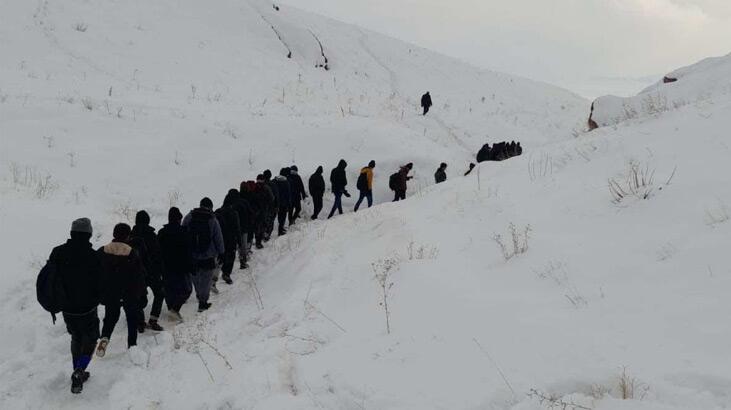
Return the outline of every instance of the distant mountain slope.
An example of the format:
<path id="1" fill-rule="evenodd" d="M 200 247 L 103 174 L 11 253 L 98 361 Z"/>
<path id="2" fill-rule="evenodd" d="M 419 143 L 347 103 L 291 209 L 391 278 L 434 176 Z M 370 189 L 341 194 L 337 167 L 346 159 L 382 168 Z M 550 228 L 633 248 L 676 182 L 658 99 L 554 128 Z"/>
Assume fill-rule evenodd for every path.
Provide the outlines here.
<path id="1" fill-rule="evenodd" d="M 725 56 L 708 58 L 695 64 L 671 72 L 655 84 L 643 90 L 636 96 L 624 98 L 613 96 L 607 96 L 601 97 L 594 101 L 589 125 L 591 128 L 615 125 L 625 121 L 659 114 L 691 104 L 703 104 L 713 99 L 731 95 L 731 53 Z"/>

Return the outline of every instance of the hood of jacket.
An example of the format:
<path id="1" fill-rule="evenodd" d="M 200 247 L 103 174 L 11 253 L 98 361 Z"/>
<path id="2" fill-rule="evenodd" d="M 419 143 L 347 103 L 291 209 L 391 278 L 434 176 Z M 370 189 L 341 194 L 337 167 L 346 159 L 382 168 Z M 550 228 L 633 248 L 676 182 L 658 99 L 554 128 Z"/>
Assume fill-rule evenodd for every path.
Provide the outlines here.
<path id="1" fill-rule="evenodd" d="M 132 249 L 128 244 L 121 242 L 111 242 L 103 247 L 103 251 L 105 254 L 119 256 L 129 256 L 132 250 Z"/>

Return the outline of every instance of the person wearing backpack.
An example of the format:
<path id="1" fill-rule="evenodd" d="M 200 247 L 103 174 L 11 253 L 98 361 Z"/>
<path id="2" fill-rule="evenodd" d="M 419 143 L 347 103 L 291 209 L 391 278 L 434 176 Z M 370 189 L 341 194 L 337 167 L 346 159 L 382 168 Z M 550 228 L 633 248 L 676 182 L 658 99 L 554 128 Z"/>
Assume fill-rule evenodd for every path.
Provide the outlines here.
<path id="1" fill-rule="evenodd" d="M 130 238 L 131 230 L 129 225 L 121 223 L 114 226 L 112 242 L 102 247 L 97 251 L 103 268 L 102 285 L 102 302 L 105 306 L 105 311 L 101 336 L 96 352 L 98 357 L 104 357 L 114 329 L 120 317 L 120 309 L 124 310 L 127 323 L 127 341 L 128 349 L 137 345 L 137 326 L 141 320 L 142 311 L 140 301 L 146 289 L 145 270 L 137 253 L 128 243 Z"/>
<path id="2" fill-rule="evenodd" d="M 412 162 L 407 164 L 407 165 L 400 167 L 399 171 L 391 176 L 393 180 L 393 184 L 392 188 L 395 193 L 395 197 L 393 202 L 406 199 L 407 181 L 412 179 L 413 177 L 407 175 L 412 170 L 413 166 Z"/>
<path id="3" fill-rule="evenodd" d="M 144 266 L 146 275 L 145 277 L 146 285 L 153 291 L 153 302 L 151 307 L 149 321 L 145 324 L 144 313 L 138 328 L 139 333 L 143 333 L 146 327 L 156 331 L 163 331 L 163 328 L 158 323 L 165 297 L 162 279 L 163 267 L 162 257 L 155 229 L 149 225 L 150 221 L 150 216 L 146 211 L 142 210 L 136 213 L 135 224 L 130 235 L 130 245 L 137 250 Z M 144 308 L 147 304 L 147 298 L 146 291 L 142 298 L 142 307 Z"/>
<path id="4" fill-rule="evenodd" d="M 311 217 L 312 220 L 316 220 L 323 207 L 323 198 L 326 187 L 324 178 L 323 177 L 323 167 L 319 165 L 315 172 L 309 177 L 308 184 L 309 191 L 313 201 L 313 214 Z"/>
<path id="5" fill-rule="evenodd" d="M 231 275 L 236 257 L 236 252 L 240 244 L 241 239 L 240 220 L 235 206 L 237 201 L 240 197 L 239 193 L 234 188 L 228 191 L 223 203 L 223 206 L 215 211 L 215 214 L 220 226 L 224 244 L 224 252 L 220 260 L 223 281 L 230 285 L 232 282 Z"/>
<path id="6" fill-rule="evenodd" d="M 37 294 L 40 304 L 51 313 L 55 324 L 55 313 L 62 313 L 67 331 L 71 336 L 71 349 L 73 372 L 71 378 L 71 393 L 78 394 L 82 392 L 84 383 L 89 379 L 90 373 L 86 370 L 91 360 L 99 335 L 99 321 L 97 309 L 101 299 L 101 289 L 102 267 L 98 255 L 92 248 L 90 241 L 92 234 L 92 223 L 87 217 L 74 220 L 71 226 L 70 239 L 65 243 L 53 249 L 46 264 L 39 275 L 37 282 Z"/>
<path id="7" fill-rule="evenodd" d="M 238 190 L 232 189 L 228 192 L 234 195 L 233 202 L 234 209 L 238 212 L 239 219 L 241 238 L 239 242 L 238 252 L 239 256 L 240 269 L 244 269 L 248 268 L 247 260 L 249 255 L 254 234 L 255 215 L 248 195 L 244 190 Z"/>
<path id="8" fill-rule="evenodd" d="M 208 197 L 201 199 L 199 208 L 193 209 L 183 220 L 182 225 L 190 231 L 194 267 L 193 272 L 193 283 L 199 304 L 198 312 L 203 312 L 211 307 L 209 300 L 213 275 L 216 269 L 216 259 L 224 254 L 225 250 L 221 228 L 212 210 L 213 204 Z"/>
<path id="9" fill-rule="evenodd" d="M 347 179 L 345 169 L 347 166 L 347 162 L 343 159 L 341 159 L 337 167 L 332 170 L 330 176 L 332 191 L 335 197 L 334 203 L 330 213 L 328 219 L 332 218 L 336 210 L 342 215 L 342 196 L 344 195 L 349 198 L 351 196 L 346 189 L 347 183 Z"/>
<path id="10" fill-rule="evenodd" d="M 263 249 L 263 242 L 265 241 L 268 227 L 268 214 L 274 205 L 274 194 L 267 184 L 263 175 L 259 174 L 254 185 L 251 189 L 251 195 L 253 199 L 253 203 L 257 213 L 256 220 L 255 235 L 256 249 Z"/>
<path id="11" fill-rule="evenodd" d="M 275 223 L 278 217 L 280 204 L 279 191 L 276 184 L 272 178 L 272 173 L 268 168 L 262 174 L 266 184 L 269 188 L 273 196 L 273 201 L 266 214 L 266 227 L 263 241 L 267 243 L 270 239 L 274 229 Z"/>
<path id="12" fill-rule="evenodd" d="M 168 214 L 168 223 L 161 228 L 158 234 L 158 238 L 164 263 L 164 273 L 163 277 L 168 311 L 173 320 L 179 323 L 183 321 L 180 310 L 192 293 L 192 284 L 191 273 L 193 269 L 193 264 L 190 233 L 181 224 L 183 216 L 178 207 L 170 207 Z"/>
<path id="13" fill-rule="evenodd" d="M 354 212 L 357 212 L 364 198 L 367 199 L 368 207 L 372 207 L 373 198 L 372 194 L 373 170 L 377 164 L 372 159 L 367 166 L 361 169 L 356 186 L 359 191 L 359 198 L 354 208 Z"/>
<path id="14" fill-rule="evenodd" d="M 442 182 L 446 181 L 447 177 L 446 172 L 447 164 L 445 163 L 441 163 L 440 166 L 435 173 L 435 180 L 436 184 L 442 183 Z"/>

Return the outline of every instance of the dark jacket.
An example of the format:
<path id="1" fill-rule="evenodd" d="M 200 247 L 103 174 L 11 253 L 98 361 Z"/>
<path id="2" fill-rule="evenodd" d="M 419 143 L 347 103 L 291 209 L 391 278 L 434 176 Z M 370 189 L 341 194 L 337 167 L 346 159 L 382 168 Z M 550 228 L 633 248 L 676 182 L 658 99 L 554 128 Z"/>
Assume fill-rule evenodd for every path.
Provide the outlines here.
<path id="1" fill-rule="evenodd" d="M 396 186 L 396 190 L 405 191 L 407 190 L 407 181 L 412 179 L 413 178 L 407 175 L 410 171 L 410 169 L 406 166 L 402 166 L 399 171 L 398 173 L 398 177 Z"/>
<path id="2" fill-rule="evenodd" d="M 279 209 L 289 209 L 292 203 L 291 200 L 291 190 L 289 182 L 286 176 L 279 175 L 274 177 L 273 181 L 275 185 L 277 198 L 278 198 L 278 205 Z"/>
<path id="3" fill-rule="evenodd" d="M 252 206 L 256 214 L 256 219 L 262 219 L 274 209 L 274 195 L 270 187 L 266 183 L 262 182 L 263 183 L 256 183 L 252 190 L 249 191 L 251 199 Z"/>
<path id="4" fill-rule="evenodd" d="M 164 273 L 166 278 L 174 278 L 184 274 L 193 272 L 193 262 L 190 235 L 187 230 L 179 224 L 165 224 L 158 234 L 158 239 L 160 246 L 165 269 Z"/>
<path id="5" fill-rule="evenodd" d="M 338 166 L 331 171 L 330 180 L 333 193 L 342 193 L 346 191 L 347 179 L 345 169 L 347 164 L 344 160 L 340 160 Z"/>
<path id="6" fill-rule="evenodd" d="M 315 172 L 310 177 L 308 181 L 308 186 L 310 194 L 314 197 L 322 197 L 324 194 L 326 188 L 325 181 L 323 177 L 323 169 L 320 165 Z"/>
<path id="7" fill-rule="evenodd" d="M 269 180 L 265 182 L 265 183 L 272 195 L 273 201 L 270 208 L 270 211 L 279 208 L 280 205 L 279 190 L 274 180 Z"/>
<path id="8" fill-rule="evenodd" d="M 445 170 L 441 168 L 438 168 L 434 175 L 435 179 L 436 184 L 446 181 L 447 177 Z"/>
<path id="9" fill-rule="evenodd" d="M 432 105 L 432 101 L 429 93 L 427 93 L 423 95 L 421 99 L 421 106 L 424 107 L 431 107 Z"/>
<path id="10" fill-rule="evenodd" d="M 237 248 L 240 243 L 242 238 L 241 234 L 239 217 L 234 205 L 235 199 L 233 195 L 227 195 L 224 201 L 224 205 L 215 212 L 217 218 L 221 228 L 225 250 L 230 251 L 237 249 Z"/>
<path id="11" fill-rule="evenodd" d="M 220 225 L 213 212 L 205 208 L 196 208 L 183 218 L 182 226 L 187 227 L 194 223 L 205 221 L 208 226 L 210 237 L 210 243 L 207 249 L 200 251 L 193 249 L 192 256 L 195 261 L 205 261 L 217 257 L 225 252 L 224 242 Z"/>
<path id="12" fill-rule="evenodd" d="M 145 270 L 137 253 L 132 247 L 124 243 L 114 241 L 98 249 L 99 258 L 103 267 L 102 280 L 101 303 L 107 305 L 117 303 L 121 301 L 128 302 L 137 301 L 146 293 Z"/>
<path id="13" fill-rule="evenodd" d="M 66 243 L 53 249 L 49 257 L 49 262 L 54 264 L 66 295 L 66 301 L 62 309 L 63 313 L 80 314 L 86 313 L 97 307 L 101 300 L 101 289 L 102 267 L 97 254 L 87 240 L 75 239 L 71 238 Z"/>
<path id="14" fill-rule="evenodd" d="M 305 199 L 307 196 L 303 182 L 297 171 L 293 170 L 290 173 L 289 178 L 291 186 L 292 198 L 293 203 L 298 202 Z"/>
<path id="15" fill-rule="evenodd" d="M 476 156 L 477 163 L 486 161 L 491 160 L 491 150 L 489 146 L 489 144 L 485 144 L 478 152 Z"/>
<path id="16" fill-rule="evenodd" d="M 155 229 L 147 225 L 135 225 L 132 229 L 130 240 L 130 245 L 137 251 L 140 258 L 145 269 L 146 277 L 149 281 L 161 280 L 164 268 L 163 265 L 162 257 Z"/>

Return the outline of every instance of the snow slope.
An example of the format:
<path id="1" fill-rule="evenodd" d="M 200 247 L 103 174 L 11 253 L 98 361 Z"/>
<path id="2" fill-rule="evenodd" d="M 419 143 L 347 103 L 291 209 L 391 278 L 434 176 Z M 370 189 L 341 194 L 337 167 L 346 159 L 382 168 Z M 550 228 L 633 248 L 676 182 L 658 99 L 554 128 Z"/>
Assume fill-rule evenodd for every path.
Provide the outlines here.
<path id="1" fill-rule="evenodd" d="M 731 106 L 728 95 L 714 96 L 709 104 L 684 106 L 672 112 L 574 138 L 573 133 L 586 108 L 584 101 L 555 88 L 488 72 L 362 30 L 285 8 L 276 13 L 265 2 L 111 1 L 29 2 L 10 0 L 0 22 L 0 89 L 2 276 L 0 284 L 0 408 L 471 409 L 539 410 L 551 405 L 529 396 L 530 390 L 593 409 L 728 409 L 731 402 L 731 357 L 728 353 L 731 274 L 728 253 L 730 188 L 727 176 L 729 149 L 724 125 Z M 406 202 L 381 205 L 359 213 L 297 226 L 256 254 L 251 271 L 234 273 L 234 283 L 213 300 L 213 310 L 198 316 L 191 302 L 183 310 L 187 322 L 159 334 L 140 337 L 141 357 L 130 358 L 124 347 L 124 323 L 120 323 L 106 358 L 91 363 L 92 378 L 81 397 L 68 394 L 68 338 L 62 325 L 53 326 L 34 300 L 33 281 L 52 246 L 65 239 L 71 219 L 86 214 L 94 221 L 96 246 L 108 241 L 113 223 L 133 217 L 135 209 L 148 209 L 159 227 L 170 203 L 189 209 L 205 194 L 219 204 L 226 189 L 264 169 L 296 162 L 306 175 L 318 164 L 333 166 L 341 156 L 349 160 L 351 186 L 358 166 L 374 157 L 377 161 L 378 202 L 387 201 L 386 179 L 396 165 L 413 159 L 417 177 Z M 525 156 L 483 165 L 467 178 L 456 177 L 488 135 L 500 140 L 513 134 L 525 143 Z M 629 166 L 656 171 L 648 200 L 631 196 L 616 202 L 607 187 L 608 178 L 623 184 Z M 511 249 L 508 224 L 531 228 L 527 251 L 506 261 L 493 236 L 500 234 Z M 417 116 L 417 99 L 427 86 L 436 100 L 433 116 Z M 438 162 L 447 159 L 449 182 L 432 187 L 431 176 Z M 314 44 L 303 40 L 310 29 L 323 42 L 329 70 L 323 69 Z M 622 400 L 618 379 L 624 370 L 635 386 L 634 400 Z M 384 269 L 392 332 L 386 333 L 382 288 L 376 278 Z M 89 25 L 84 33 L 74 29 L 77 23 Z"/>
<path id="2" fill-rule="evenodd" d="M 731 54 L 720 57 L 711 57 L 692 65 L 674 71 L 666 75 L 663 79 L 641 91 L 638 95 L 631 97 L 604 96 L 597 99 L 593 102 L 590 119 L 594 121 L 598 127 L 610 126 L 626 121 L 651 116 L 692 104 L 700 105 L 712 103 L 715 98 L 724 97 L 731 93 L 731 79 L 728 74 L 731 70 Z"/>

